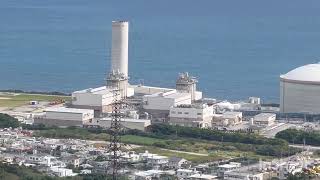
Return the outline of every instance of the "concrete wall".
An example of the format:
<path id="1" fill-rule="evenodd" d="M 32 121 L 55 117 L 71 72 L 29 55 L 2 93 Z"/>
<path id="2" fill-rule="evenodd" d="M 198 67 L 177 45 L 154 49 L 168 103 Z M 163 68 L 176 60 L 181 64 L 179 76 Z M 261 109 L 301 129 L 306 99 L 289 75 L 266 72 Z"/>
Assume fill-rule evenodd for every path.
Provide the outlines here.
<path id="1" fill-rule="evenodd" d="M 320 114 L 320 85 L 304 84 L 300 84 L 289 82 L 285 82 L 281 80 L 280 83 L 280 111 L 284 113 L 305 113 L 305 112 L 309 113 Z"/>
<path id="2" fill-rule="evenodd" d="M 102 106 L 102 102 L 103 102 L 101 94 L 85 93 L 73 93 L 72 96 L 72 104 L 74 105 L 78 105 L 95 106 Z"/>
<path id="3" fill-rule="evenodd" d="M 208 106 L 203 109 L 193 108 L 187 108 L 171 107 L 170 110 L 170 117 L 185 118 L 201 119 L 205 119 L 207 117 L 212 117 L 214 113 L 213 108 L 212 106 Z"/>
<path id="4" fill-rule="evenodd" d="M 144 131 L 147 126 L 151 125 L 151 121 L 149 120 L 147 120 L 143 122 L 137 120 L 136 122 L 132 121 L 128 121 L 122 120 L 121 123 L 121 125 L 127 128 L 131 129 L 135 129 L 139 130 Z M 94 119 L 92 123 L 88 123 L 84 125 L 97 125 L 104 128 L 109 128 L 111 124 L 111 119 L 109 120 L 98 119 Z"/>
<path id="5" fill-rule="evenodd" d="M 55 119 L 39 118 L 35 118 L 34 120 L 34 124 L 43 124 L 47 126 L 57 126 L 61 127 L 76 126 L 82 126 L 82 121 L 65 120 Z"/>
<path id="6" fill-rule="evenodd" d="M 169 111 L 170 107 L 174 105 L 175 104 L 175 100 L 170 98 L 165 98 L 160 96 L 152 97 L 148 96 L 144 96 L 143 98 L 143 102 L 146 102 L 143 104 L 143 108 L 145 109 L 158 110 L 165 110 Z"/>

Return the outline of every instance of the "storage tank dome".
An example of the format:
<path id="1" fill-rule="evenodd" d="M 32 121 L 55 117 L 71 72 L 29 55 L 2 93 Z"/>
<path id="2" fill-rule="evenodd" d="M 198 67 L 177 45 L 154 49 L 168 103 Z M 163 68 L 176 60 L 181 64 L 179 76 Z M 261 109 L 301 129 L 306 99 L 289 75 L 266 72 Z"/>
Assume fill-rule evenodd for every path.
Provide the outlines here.
<path id="1" fill-rule="evenodd" d="M 316 84 L 320 84 L 320 65 L 319 63 L 317 64 L 310 64 L 302 66 L 292 70 L 285 74 L 280 76 L 281 80 L 286 81 L 306 83 L 311 83 L 311 84 L 315 83 Z"/>
<path id="2" fill-rule="evenodd" d="M 320 63 L 316 64 L 308 64 L 297 68 L 292 70 L 285 74 L 280 76 L 280 111 L 284 113 L 297 113 L 320 114 Z"/>

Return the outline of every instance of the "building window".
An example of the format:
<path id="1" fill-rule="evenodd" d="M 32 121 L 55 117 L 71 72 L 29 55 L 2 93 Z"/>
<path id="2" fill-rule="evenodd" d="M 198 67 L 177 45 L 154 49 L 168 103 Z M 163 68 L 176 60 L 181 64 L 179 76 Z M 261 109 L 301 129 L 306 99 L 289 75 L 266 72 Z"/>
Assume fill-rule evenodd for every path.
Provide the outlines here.
<path id="1" fill-rule="evenodd" d="M 176 114 L 176 112 L 175 111 L 171 111 L 172 114 Z"/>
<path id="2" fill-rule="evenodd" d="M 178 114 L 182 114 L 182 112 L 178 112 Z"/>
<path id="3" fill-rule="evenodd" d="M 197 115 L 202 115 L 202 113 L 197 113 Z"/>
<path id="4" fill-rule="evenodd" d="M 187 112 L 183 113 L 186 114 L 190 114 Z"/>

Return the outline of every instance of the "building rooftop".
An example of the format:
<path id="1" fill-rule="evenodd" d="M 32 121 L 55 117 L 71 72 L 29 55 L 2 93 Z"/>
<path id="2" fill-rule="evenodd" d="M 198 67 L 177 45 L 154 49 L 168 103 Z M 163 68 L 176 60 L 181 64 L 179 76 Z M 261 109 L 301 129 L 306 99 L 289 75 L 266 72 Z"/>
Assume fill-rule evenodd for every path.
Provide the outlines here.
<path id="1" fill-rule="evenodd" d="M 49 107 L 51 108 L 47 108 L 46 107 L 45 112 L 53 112 L 68 113 L 75 113 L 79 114 L 86 113 L 93 113 L 94 111 L 95 110 L 87 109 L 78 109 L 74 108 L 58 107 Z"/>
<path id="2" fill-rule="evenodd" d="M 182 93 L 175 91 L 177 90 L 171 90 L 173 91 L 164 92 L 160 92 L 149 95 L 144 95 L 147 97 L 160 97 L 167 98 L 176 99 L 187 96 L 191 96 L 190 93 Z"/>
<path id="3" fill-rule="evenodd" d="M 206 174 L 193 174 L 195 175 L 191 175 L 190 178 L 203 179 L 214 179 L 219 178 L 217 176 Z"/>
<path id="4" fill-rule="evenodd" d="M 300 81 L 309 82 L 315 82 L 320 83 L 320 63 L 316 63 L 318 64 L 308 64 L 297 68 L 292 70 L 285 74 L 280 76 L 281 79 L 286 80 Z"/>
<path id="5" fill-rule="evenodd" d="M 137 119 L 125 118 L 121 118 L 121 121 L 124 122 L 137 122 L 141 123 L 152 122 L 150 120 L 146 119 Z M 108 117 L 100 119 L 100 121 L 111 121 L 111 117 Z"/>
<path id="6" fill-rule="evenodd" d="M 261 113 L 253 117 L 256 118 L 258 118 L 261 119 L 259 118 L 263 119 L 275 116 L 277 115 L 273 113 Z"/>
<path id="7" fill-rule="evenodd" d="M 112 91 L 113 90 L 115 89 L 104 86 L 101 86 L 101 87 L 94 88 L 90 88 L 86 89 L 73 92 L 74 93 L 84 93 L 99 94 L 106 94 L 110 93 L 111 95 Z"/>

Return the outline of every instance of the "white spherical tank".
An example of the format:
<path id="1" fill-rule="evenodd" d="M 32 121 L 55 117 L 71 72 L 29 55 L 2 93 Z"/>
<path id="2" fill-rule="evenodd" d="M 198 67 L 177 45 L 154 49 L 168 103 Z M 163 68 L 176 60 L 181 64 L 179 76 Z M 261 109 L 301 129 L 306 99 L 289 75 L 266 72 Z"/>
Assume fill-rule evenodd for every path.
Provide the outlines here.
<path id="1" fill-rule="evenodd" d="M 299 67 L 285 74 L 280 76 L 280 108 L 281 112 L 288 113 L 303 113 L 320 114 L 320 64 L 310 64 L 303 66 Z"/>
<path id="2" fill-rule="evenodd" d="M 112 39 L 111 60 L 111 72 L 119 72 L 128 77 L 128 52 L 129 24 L 127 21 L 112 21 Z"/>

